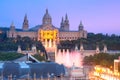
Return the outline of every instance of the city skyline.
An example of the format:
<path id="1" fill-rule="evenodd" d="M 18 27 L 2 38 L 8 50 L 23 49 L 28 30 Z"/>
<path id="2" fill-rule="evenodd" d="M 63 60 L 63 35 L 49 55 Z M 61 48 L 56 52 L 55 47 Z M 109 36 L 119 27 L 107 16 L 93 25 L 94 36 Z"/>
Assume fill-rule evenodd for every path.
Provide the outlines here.
<path id="1" fill-rule="evenodd" d="M 5 0 L 1 0 L 0 3 L 0 11 L 1 9 L 0 18 L 0 26 L 3 27 L 10 27 L 10 26 L 13 20 L 15 27 L 18 28 L 22 28 L 23 21 L 25 14 L 27 14 L 29 22 L 30 28 L 31 28 L 39 24 L 42 24 L 42 19 L 46 9 L 48 9 L 50 14 L 52 18 L 52 24 L 57 27 L 60 28 L 60 25 L 62 17 L 65 17 L 66 13 L 68 15 L 70 26 L 70 30 L 78 30 L 78 27 L 80 23 L 80 21 L 82 21 L 85 29 L 86 30 L 89 32 L 98 33 L 102 33 L 107 34 L 105 33 L 112 34 L 120 34 L 119 30 L 120 22 L 119 24 L 120 19 L 120 15 L 119 17 L 120 11 L 119 12 L 120 4 L 119 6 L 120 1 L 118 0 L 102 0 L 98 1 L 94 0 L 70 0 L 72 1 L 66 0 L 46 0 L 42 1 L 36 0 L 37 1 L 27 0 L 26 1 L 22 0 L 17 1 L 15 0 L 8 0 L 10 1 Z"/>

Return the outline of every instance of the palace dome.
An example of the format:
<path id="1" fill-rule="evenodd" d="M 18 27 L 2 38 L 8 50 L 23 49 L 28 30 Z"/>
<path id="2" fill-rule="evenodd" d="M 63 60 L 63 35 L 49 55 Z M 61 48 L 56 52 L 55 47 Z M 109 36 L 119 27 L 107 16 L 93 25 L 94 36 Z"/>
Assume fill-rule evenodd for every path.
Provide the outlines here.
<path id="1" fill-rule="evenodd" d="M 44 19 L 51 19 L 51 17 L 48 12 L 48 9 L 46 9 L 46 12 L 43 18 Z"/>

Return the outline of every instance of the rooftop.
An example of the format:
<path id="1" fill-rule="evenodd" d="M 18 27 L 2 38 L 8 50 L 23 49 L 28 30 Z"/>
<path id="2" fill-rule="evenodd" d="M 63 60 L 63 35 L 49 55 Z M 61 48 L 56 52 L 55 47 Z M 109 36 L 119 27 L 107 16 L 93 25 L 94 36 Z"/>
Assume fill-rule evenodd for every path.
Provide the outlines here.
<path id="1" fill-rule="evenodd" d="M 4 76 L 4 78 L 8 78 L 9 75 L 15 76 L 17 78 L 21 78 L 26 75 L 28 75 L 29 72 L 29 74 L 32 78 L 35 72 L 37 78 L 40 78 L 42 75 L 45 79 L 45 77 L 48 77 L 48 72 L 50 74 L 54 74 L 54 76 L 58 76 L 62 74 L 60 73 L 65 74 L 64 66 L 62 65 L 56 64 L 58 63 L 50 62 L 46 62 L 36 63 L 32 63 L 18 62 L 1 62 L 0 65 L 0 75 L 3 74 Z"/>

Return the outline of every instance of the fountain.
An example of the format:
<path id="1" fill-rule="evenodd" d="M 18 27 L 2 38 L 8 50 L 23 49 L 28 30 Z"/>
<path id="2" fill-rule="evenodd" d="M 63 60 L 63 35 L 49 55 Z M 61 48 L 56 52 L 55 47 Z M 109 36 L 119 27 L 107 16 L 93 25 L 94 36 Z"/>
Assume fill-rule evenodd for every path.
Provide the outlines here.
<path id="1" fill-rule="evenodd" d="M 73 65 L 74 62 L 75 67 L 82 67 L 82 62 L 83 58 L 82 55 L 79 50 L 72 51 L 70 52 L 67 48 L 66 52 L 65 49 L 61 50 L 59 49 L 57 53 L 56 52 L 55 60 L 56 58 L 56 63 L 61 64 L 62 64 L 67 67 L 72 67 Z"/>
<path id="2" fill-rule="evenodd" d="M 83 56 L 81 52 L 81 51 L 76 48 L 75 49 L 75 50 L 70 52 L 68 49 L 66 51 L 65 49 L 61 50 L 60 49 L 57 51 L 55 55 L 57 56 L 55 56 L 56 62 L 56 63 L 61 64 L 63 64 L 66 68 L 66 72 L 65 70 L 66 76 L 70 76 L 72 80 L 73 79 L 77 78 L 75 79 L 80 78 L 85 78 L 84 69 L 82 63 L 83 65 L 82 61 L 83 63 Z"/>

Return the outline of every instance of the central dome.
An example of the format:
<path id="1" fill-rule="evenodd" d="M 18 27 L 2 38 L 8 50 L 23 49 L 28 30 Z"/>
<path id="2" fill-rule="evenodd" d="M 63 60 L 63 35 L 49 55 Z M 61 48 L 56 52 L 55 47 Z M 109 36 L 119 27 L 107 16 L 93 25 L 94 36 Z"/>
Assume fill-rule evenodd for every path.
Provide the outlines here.
<path id="1" fill-rule="evenodd" d="M 52 23 L 52 19 L 48 12 L 48 9 L 46 9 L 46 12 L 43 18 L 43 25 L 46 24 L 51 24 Z"/>

